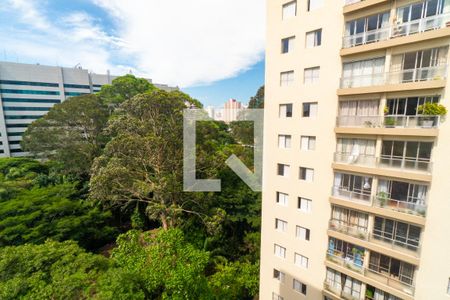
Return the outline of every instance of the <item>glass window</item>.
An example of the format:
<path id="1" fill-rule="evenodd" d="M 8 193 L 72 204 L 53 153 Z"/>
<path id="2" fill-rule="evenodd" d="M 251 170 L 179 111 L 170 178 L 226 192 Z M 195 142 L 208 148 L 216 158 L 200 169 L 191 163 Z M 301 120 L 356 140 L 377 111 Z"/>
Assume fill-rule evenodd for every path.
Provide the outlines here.
<path id="1" fill-rule="evenodd" d="M 276 201 L 277 203 L 281 205 L 286 206 L 288 205 L 288 198 L 289 198 L 288 194 L 283 193 L 279 192 L 277 192 Z"/>
<path id="2" fill-rule="evenodd" d="M 275 218 L 275 229 L 282 232 L 286 232 L 287 230 L 287 222 L 283 220 L 277 218 L 276 220 Z"/>
<path id="3" fill-rule="evenodd" d="M 308 0 L 307 11 L 311 11 L 322 7 L 323 5 L 323 0 Z"/>
<path id="4" fill-rule="evenodd" d="M 280 104 L 279 109 L 279 117 L 282 118 L 288 118 L 292 117 L 293 107 L 293 105 L 291 104 Z"/>
<path id="5" fill-rule="evenodd" d="M 276 269 L 273 269 L 273 278 L 277 279 L 278 281 L 283 282 L 285 281 L 285 273 L 282 272 Z"/>
<path id="6" fill-rule="evenodd" d="M 274 291 L 272 294 L 272 300 L 284 300 L 284 298 L 276 293 Z"/>
<path id="7" fill-rule="evenodd" d="M 296 1 L 292 1 L 292 2 L 287 3 L 282 6 L 282 19 L 285 20 L 296 16 L 296 12 L 297 8 L 296 6 L 297 2 Z"/>
<path id="8" fill-rule="evenodd" d="M 291 135 L 278 135 L 278 144 L 279 148 L 286 149 L 292 148 L 291 147 Z"/>
<path id="9" fill-rule="evenodd" d="M 294 81 L 294 71 L 288 71 L 280 73 L 280 86 L 289 86 L 293 85 Z"/>
<path id="10" fill-rule="evenodd" d="M 307 286 L 301 282 L 296 279 L 293 279 L 293 289 L 298 292 L 304 294 L 302 295 L 306 295 L 307 291 Z"/>
<path id="11" fill-rule="evenodd" d="M 316 117 L 317 115 L 318 107 L 318 103 L 316 102 L 305 102 L 307 103 L 303 103 L 303 109 L 302 116 L 305 117 Z"/>
<path id="12" fill-rule="evenodd" d="M 286 248 L 283 247 L 277 244 L 274 244 L 274 254 L 279 257 L 284 258 L 286 257 Z"/>
<path id="13" fill-rule="evenodd" d="M 298 209 L 302 211 L 303 212 L 307 213 L 311 213 L 312 209 L 312 200 L 300 197 L 298 199 Z"/>
<path id="14" fill-rule="evenodd" d="M 307 84 L 319 83 L 320 71 L 320 67 L 311 67 L 313 68 L 308 68 L 304 69 L 304 83 Z"/>
<path id="15" fill-rule="evenodd" d="M 301 150 L 305 150 L 306 151 L 311 150 L 309 151 L 315 150 L 316 142 L 316 137 L 312 136 L 301 136 L 301 144 L 300 146 Z"/>
<path id="16" fill-rule="evenodd" d="M 58 83 L 52 83 L 34 82 L 23 81 L 5 80 L 0 80 L 0 84 L 9 85 L 34 86 L 56 87 L 60 87 Z"/>
<path id="17" fill-rule="evenodd" d="M 306 257 L 297 253 L 295 253 L 294 259 L 294 263 L 298 266 L 305 268 L 308 268 L 309 263 L 309 259 Z"/>
<path id="18" fill-rule="evenodd" d="M 0 89 L 0 93 L 17 94 L 21 94 L 40 95 L 60 95 L 60 92 L 58 91 L 50 91 L 32 90 L 25 90 L 7 89 Z"/>
<path id="19" fill-rule="evenodd" d="M 288 165 L 282 164 L 278 164 L 278 175 L 281 176 L 289 176 L 289 174 L 290 166 Z"/>
<path id="20" fill-rule="evenodd" d="M 322 31 L 322 29 L 318 29 L 318 30 L 311 31 L 306 33 L 306 48 L 313 48 L 321 45 Z"/>
<path id="21" fill-rule="evenodd" d="M 300 167 L 300 180 L 303 180 L 309 182 L 313 182 L 314 178 L 314 169 L 310 168 Z"/>
<path id="22" fill-rule="evenodd" d="M 296 226 L 296 237 L 302 240 L 310 241 L 310 230 L 307 228 L 299 226 Z"/>
<path id="23" fill-rule="evenodd" d="M 59 100 L 61 99 L 40 99 L 22 98 L 8 98 L 2 97 L 2 100 L 5 104 L 5 102 L 24 103 L 28 102 L 33 103 L 52 103 L 54 104 L 62 102 Z"/>
<path id="24" fill-rule="evenodd" d="M 283 54 L 286 53 L 292 52 L 294 48 L 294 46 L 295 36 L 283 39 L 282 40 L 282 46 L 281 44 L 282 49 L 281 51 Z"/>

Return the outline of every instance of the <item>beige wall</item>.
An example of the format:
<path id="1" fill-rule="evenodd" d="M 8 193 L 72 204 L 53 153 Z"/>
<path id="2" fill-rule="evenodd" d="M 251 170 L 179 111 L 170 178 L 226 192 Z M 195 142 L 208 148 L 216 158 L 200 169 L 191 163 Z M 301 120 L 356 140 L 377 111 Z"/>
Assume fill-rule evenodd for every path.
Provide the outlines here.
<path id="1" fill-rule="evenodd" d="M 306 1 L 298 1 L 296 17 L 281 21 L 282 5 L 290 1 L 267 0 L 266 92 L 265 109 L 263 182 L 263 195 L 260 299 L 272 299 L 273 291 L 287 299 L 323 299 L 323 284 L 326 272 L 325 259 L 328 240 L 327 228 L 331 210 L 330 198 L 333 181 L 333 155 L 335 151 L 336 137 L 345 136 L 364 137 L 378 139 L 378 150 L 381 139 L 387 137 L 402 140 L 435 140 L 432 155 L 433 168 L 431 176 L 410 173 L 388 172 L 379 169 L 365 172 L 401 178 L 431 180 L 431 188 L 428 193 L 428 207 L 426 219 L 422 220 L 407 215 L 399 216 L 398 220 L 410 220 L 421 226 L 425 224 L 421 240 L 422 245 L 415 280 L 415 294 L 413 298 L 386 287 L 385 291 L 401 296 L 405 299 L 450 299 L 446 292 L 450 271 L 450 197 L 446 189 L 450 182 L 448 174 L 450 167 L 450 120 L 445 121 L 437 131 L 420 129 L 382 129 L 346 131 L 344 135 L 335 133 L 338 100 L 359 99 L 380 99 L 382 107 L 386 98 L 397 96 L 441 95 L 441 103 L 450 109 L 450 95 L 447 91 L 448 79 L 444 81 L 445 87 L 420 83 L 395 87 L 381 86 L 376 90 L 358 89 L 358 95 L 348 88 L 345 96 L 338 96 L 339 82 L 342 71 L 342 61 L 350 61 L 386 55 L 385 71 L 389 71 L 390 55 L 450 44 L 450 33 L 445 29 L 426 42 L 417 42 L 421 34 L 412 37 L 406 46 L 385 43 L 385 48 L 380 48 L 381 42 L 363 46 L 355 47 L 349 55 L 341 52 L 344 21 L 388 10 L 395 12 L 395 8 L 412 1 L 393 2 L 366 0 L 375 3 L 382 3 L 343 15 L 343 2 L 324 0 L 324 7 L 307 13 Z M 305 50 L 305 33 L 322 27 L 322 46 Z M 318 84 L 303 84 L 303 69 L 320 65 L 320 79 Z M 318 102 L 318 116 L 314 118 L 302 118 L 302 102 Z M 301 135 L 316 136 L 316 147 L 314 151 L 300 151 L 300 139 Z M 300 212 L 297 208 L 297 197 L 313 199 L 311 215 Z M 299 180 L 299 166 L 314 168 L 314 182 L 308 183 Z M 294 50 L 290 53 L 281 55 L 281 39 L 296 35 Z M 280 72 L 295 70 L 294 84 L 288 87 L 280 87 Z M 279 104 L 293 103 L 293 117 L 288 119 L 279 119 Z M 295 236 L 296 225 L 311 229 L 311 241 L 300 241 Z M 291 149 L 278 149 L 278 134 L 288 134 L 292 136 Z M 305 269 L 294 265 L 294 252 L 309 257 L 309 268 Z M 303 296 L 292 289 L 293 277 L 307 285 L 307 297 Z M 290 194 L 288 207 L 279 206 L 276 202 L 276 191 Z M 286 178 L 277 175 L 277 163 L 290 164 L 290 175 Z M 289 222 L 286 233 L 275 231 L 275 218 Z M 274 243 L 287 248 L 286 259 L 274 256 Z M 274 268 L 286 273 L 285 283 L 280 283 L 272 277 Z M 407 253 L 386 251 L 386 255 L 392 252 L 393 256 L 417 263 L 417 258 L 407 260 Z M 383 209 L 368 209 L 372 221 L 374 213 L 384 215 Z M 396 213 L 385 212 L 386 217 L 394 218 Z M 363 282 L 374 284 L 371 280 L 363 278 Z M 376 283 L 378 288 L 385 288 L 383 284 Z M 361 292 L 363 297 L 365 290 L 364 286 Z"/>

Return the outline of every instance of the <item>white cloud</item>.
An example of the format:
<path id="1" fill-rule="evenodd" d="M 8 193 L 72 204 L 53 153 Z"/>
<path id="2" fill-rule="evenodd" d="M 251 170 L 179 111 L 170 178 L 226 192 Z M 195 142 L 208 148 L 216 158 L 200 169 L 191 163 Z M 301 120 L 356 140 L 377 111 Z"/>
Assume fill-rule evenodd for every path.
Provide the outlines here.
<path id="1" fill-rule="evenodd" d="M 247 69 L 262 59 L 264 48 L 265 24 L 265 9 L 264 0 L 131 0 L 92 0 L 98 5 L 109 11 L 112 16 L 116 18 L 118 34 L 127 44 L 126 53 L 136 60 L 136 64 L 140 70 L 147 74 L 151 74 L 156 80 L 186 86 L 204 83 L 208 83 L 233 76 Z"/>
<path id="2" fill-rule="evenodd" d="M 90 0 L 108 13 L 114 21 L 115 28 L 105 28 L 105 23 L 86 12 L 77 11 L 51 18 L 45 10 L 46 1 L 30 0 L 0 0 L 0 4 L 7 2 L 15 15 L 15 22 L 20 22 L 22 26 L 15 26 L 7 32 L 0 30 L 0 39 L 8 52 L 16 54 L 27 61 L 70 66 L 80 63 L 85 67 L 99 73 L 109 69 L 116 74 L 122 74 L 132 70 L 136 74 L 152 78 L 156 82 L 167 83 L 172 85 L 187 86 L 209 83 L 234 76 L 247 69 L 262 59 L 264 50 L 265 22 L 264 18 L 265 14 L 264 0 L 127 0 Z M 106 32 L 115 32 L 113 36 Z"/>

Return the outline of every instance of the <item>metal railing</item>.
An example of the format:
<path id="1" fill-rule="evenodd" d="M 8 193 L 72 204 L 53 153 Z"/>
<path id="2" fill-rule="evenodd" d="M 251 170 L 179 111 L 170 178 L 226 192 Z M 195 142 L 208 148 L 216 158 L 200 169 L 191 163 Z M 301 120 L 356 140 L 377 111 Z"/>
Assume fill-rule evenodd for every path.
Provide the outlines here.
<path id="1" fill-rule="evenodd" d="M 374 265 L 369 263 L 369 267 L 364 269 L 364 276 L 372 278 L 376 278 L 378 282 L 384 284 L 402 292 L 410 295 L 414 295 L 415 287 L 413 284 L 413 278 L 409 277 L 405 275 L 400 275 L 400 277 L 396 277 L 396 276 L 387 272 L 380 272 L 380 266 Z"/>
<path id="2" fill-rule="evenodd" d="M 375 243 L 382 244 L 394 250 L 402 252 L 406 250 L 417 257 L 420 252 L 420 243 L 419 239 L 404 237 L 399 237 L 393 238 L 393 233 L 389 232 L 385 232 L 378 230 L 374 229 L 372 233 L 369 234 L 369 241 Z"/>
<path id="3" fill-rule="evenodd" d="M 363 265 L 364 257 L 362 254 L 361 258 L 361 261 L 358 263 L 355 258 L 353 254 L 348 253 L 346 254 L 341 251 L 333 249 L 329 249 L 326 256 L 328 260 L 355 272 L 361 273 L 362 275 L 363 271 Z"/>
<path id="4" fill-rule="evenodd" d="M 361 87 L 385 85 L 407 83 L 414 82 L 438 80 L 445 79 L 447 74 L 447 65 L 440 65 L 442 66 L 437 66 L 409 69 L 399 71 L 376 73 L 364 75 L 358 75 L 347 77 L 342 77 L 340 81 L 340 88 L 354 88 Z"/>
<path id="5" fill-rule="evenodd" d="M 392 210 L 408 214 L 420 216 L 425 217 L 427 208 L 426 204 L 422 204 L 417 202 L 410 202 L 393 199 L 386 197 L 377 195 L 379 196 L 374 196 L 373 206 Z"/>
<path id="6" fill-rule="evenodd" d="M 358 227 L 345 224 L 341 221 L 333 219 L 329 221 L 329 228 L 330 230 L 346 234 L 363 240 L 368 240 L 368 236 L 369 234 L 367 230 L 367 228 Z"/>
<path id="7" fill-rule="evenodd" d="M 383 155 L 379 158 L 377 158 L 377 167 L 384 168 L 392 168 L 405 170 L 410 171 L 421 171 L 429 173 L 432 171 L 432 163 L 425 158 L 421 159 L 422 158 L 415 159 L 404 157 L 400 157 L 402 158 L 383 156 Z"/>
<path id="8" fill-rule="evenodd" d="M 377 29 L 346 36 L 343 37 L 343 48 L 348 48 L 360 45 L 381 41 L 389 39 L 391 35 L 391 27 L 386 27 Z"/>
<path id="9" fill-rule="evenodd" d="M 360 295 L 358 296 L 354 296 L 344 291 L 342 286 L 339 288 L 332 285 L 327 282 L 327 280 L 325 280 L 324 283 L 324 289 L 341 298 L 341 299 L 352 300 L 359 300 L 361 295 L 361 290 L 359 293 Z"/>
<path id="10" fill-rule="evenodd" d="M 370 205 L 371 200 L 370 191 L 367 192 L 369 193 L 364 193 L 361 191 L 350 191 L 346 189 L 341 188 L 335 185 L 332 189 L 332 195 L 338 198 L 343 198 L 343 199 L 352 201 L 365 204 Z"/>
<path id="11" fill-rule="evenodd" d="M 399 115 L 373 116 L 361 116 L 353 115 L 351 116 L 338 116 L 336 122 L 336 127 L 354 127 L 377 128 L 426 128 L 426 129 L 439 127 L 440 123 L 440 116 L 418 115 L 413 115 L 409 116 Z"/>
<path id="12" fill-rule="evenodd" d="M 390 36 L 393 37 L 405 36 L 413 34 L 442 28 L 447 26 L 447 22 L 450 21 L 450 16 L 449 12 L 444 14 L 441 14 L 427 17 L 416 20 L 411 21 L 402 23 L 398 23 L 392 26 L 392 30 Z"/>
<path id="13" fill-rule="evenodd" d="M 380 28 L 368 31 L 350 35 L 343 36 L 343 48 L 347 48 L 385 40 L 397 37 L 406 36 L 431 30 L 434 30 L 446 27 L 448 22 L 450 21 L 450 13 L 445 13 L 402 23 L 397 23 L 391 26 L 387 26 Z M 349 0 L 347 5 L 359 2 L 354 0 Z"/>

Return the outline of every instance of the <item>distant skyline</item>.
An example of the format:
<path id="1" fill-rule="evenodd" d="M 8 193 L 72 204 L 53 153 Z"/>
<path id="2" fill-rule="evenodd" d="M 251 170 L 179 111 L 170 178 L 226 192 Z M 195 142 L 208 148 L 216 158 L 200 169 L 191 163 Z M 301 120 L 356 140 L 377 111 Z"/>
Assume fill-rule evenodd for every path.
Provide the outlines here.
<path id="1" fill-rule="evenodd" d="M 255 95 L 257 91 L 264 83 L 265 62 L 261 61 L 248 70 L 232 78 L 223 80 L 207 85 L 194 87 L 184 88 L 182 90 L 200 101 L 206 106 L 222 107 L 225 102 L 231 98 L 236 99 L 243 104 L 247 104 L 251 97 Z"/>

